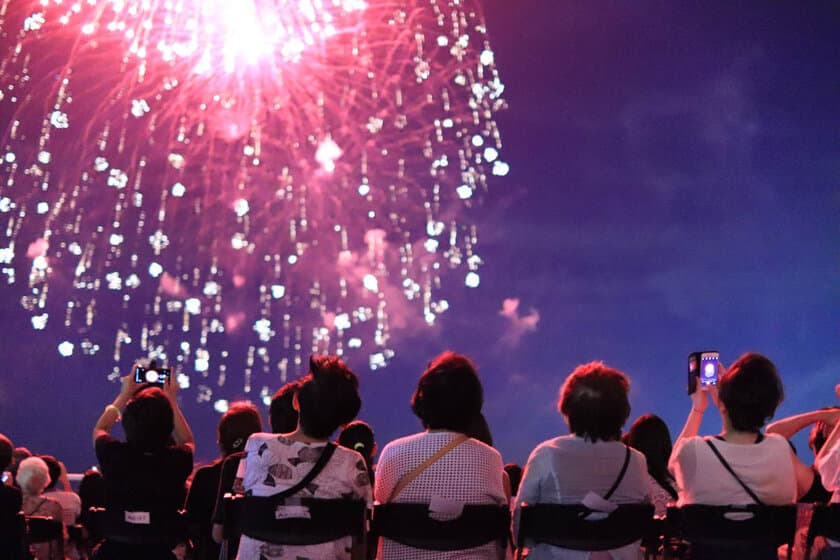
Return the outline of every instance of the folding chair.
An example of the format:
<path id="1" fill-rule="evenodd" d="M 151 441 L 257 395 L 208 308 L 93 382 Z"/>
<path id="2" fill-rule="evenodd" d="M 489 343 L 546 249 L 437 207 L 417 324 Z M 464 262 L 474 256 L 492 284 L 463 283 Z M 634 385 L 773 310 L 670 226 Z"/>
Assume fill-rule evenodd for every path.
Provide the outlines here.
<path id="1" fill-rule="evenodd" d="M 26 546 L 33 544 L 46 543 L 50 543 L 50 552 L 52 556 L 56 551 L 51 543 L 58 543 L 58 550 L 62 550 L 64 537 L 63 525 L 61 521 L 46 517 L 40 516 L 25 516 L 26 532 Z"/>
<path id="2" fill-rule="evenodd" d="M 641 540 L 653 531 L 654 523 L 654 506 L 650 504 L 621 504 L 612 512 L 598 512 L 578 504 L 523 504 L 520 511 L 519 530 L 517 537 L 517 558 L 524 558 L 526 541 L 581 551 L 603 551 L 619 548 Z"/>
<path id="3" fill-rule="evenodd" d="M 816 537 L 822 537 L 837 541 L 840 541 L 840 504 L 831 504 L 829 505 L 814 505 L 811 520 L 808 530 L 806 544 L 805 559 L 810 558 L 811 551 Z"/>
<path id="4" fill-rule="evenodd" d="M 83 514 L 83 522 L 91 533 L 104 536 L 106 541 L 139 545 L 173 545 L 187 538 L 188 530 L 186 519 L 183 511 L 159 510 L 161 511 L 133 512 L 100 508 L 92 508 Z"/>
<path id="5" fill-rule="evenodd" d="M 446 520 L 440 520 L 430 517 L 429 505 L 422 503 L 388 503 L 375 505 L 372 526 L 372 531 L 378 537 L 386 538 L 407 546 L 424 550 L 445 551 L 467 550 L 493 542 L 498 542 L 504 551 L 510 538 L 510 509 L 505 505 L 481 505 L 465 504 L 461 513 L 458 517 Z"/>
<path id="6" fill-rule="evenodd" d="M 0 519 L 0 549 L 4 554 L 8 554 L 8 558 L 16 560 L 24 559 L 26 540 L 26 521 L 25 516 L 21 511 L 11 516 L 3 515 Z"/>
<path id="7" fill-rule="evenodd" d="M 692 560 L 711 558 L 743 558 L 776 560 L 778 547 L 787 542 L 789 559 L 792 550 L 796 526 L 797 510 L 795 505 L 783 506 L 722 506 L 689 505 L 678 508 L 669 508 L 666 523 L 666 536 L 678 537 L 690 543 L 690 553 Z"/>
<path id="8" fill-rule="evenodd" d="M 319 544 L 337 540 L 347 536 L 352 537 L 354 549 L 366 555 L 367 505 L 364 500 L 265 497 L 226 495 L 224 501 L 224 524 L 226 537 L 237 533 L 265 542 L 295 546 Z"/>

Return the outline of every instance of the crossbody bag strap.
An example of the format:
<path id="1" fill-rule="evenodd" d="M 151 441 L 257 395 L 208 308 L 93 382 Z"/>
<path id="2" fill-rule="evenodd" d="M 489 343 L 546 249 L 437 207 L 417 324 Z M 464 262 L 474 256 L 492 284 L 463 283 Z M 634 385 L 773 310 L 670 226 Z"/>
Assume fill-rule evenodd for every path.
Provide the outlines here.
<path id="1" fill-rule="evenodd" d="M 763 506 L 764 504 L 759 498 L 741 479 L 723 457 L 711 440 L 705 439 L 706 442 L 712 450 L 720 462 L 725 468 L 735 479 L 747 493 L 758 505 Z"/>
<path id="2" fill-rule="evenodd" d="M 631 454 L 629 447 L 625 445 L 625 456 L 623 464 L 619 474 L 612 486 L 608 491 L 603 497 L 604 500 L 609 500 L 620 484 L 625 476 L 626 472 L 628 468 Z"/>
<path id="3" fill-rule="evenodd" d="M 386 502 L 393 502 L 404 489 L 418 476 L 430 466 L 456 447 L 470 438 L 463 434 L 459 434 L 454 439 L 444 446 L 409 473 L 400 479 Z"/>
<path id="4" fill-rule="evenodd" d="M 297 484 L 279 493 L 271 496 L 275 498 L 285 498 L 296 494 L 308 486 L 318 475 L 325 467 L 334 453 L 337 446 L 332 443 L 327 443 L 323 451 L 313 467 Z"/>

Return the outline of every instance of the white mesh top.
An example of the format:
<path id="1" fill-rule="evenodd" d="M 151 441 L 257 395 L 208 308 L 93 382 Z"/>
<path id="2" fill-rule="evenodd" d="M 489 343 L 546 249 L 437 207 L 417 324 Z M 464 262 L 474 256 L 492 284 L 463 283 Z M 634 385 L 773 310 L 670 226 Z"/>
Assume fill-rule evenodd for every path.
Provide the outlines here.
<path id="1" fill-rule="evenodd" d="M 294 486 L 308 474 L 325 449 L 325 443 L 305 443 L 274 434 L 256 433 L 249 437 L 245 449 L 245 456 L 238 466 L 237 479 L 241 479 L 246 494 L 257 496 L 271 496 Z M 359 453 L 339 446 L 323 469 L 307 487 L 300 491 L 298 497 L 363 499 L 369 503 L 371 499 L 370 481 L 364 461 Z M 345 538 L 334 542 L 308 546 L 293 546 L 265 543 L 243 535 L 240 543 L 237 560 L 350 560 L 350 538 Z"/>
<path id="2" fill-rule="evenodd" d="M 408 485 L 393 502 L 400 503 L 429 503 L 435 497 L 467 504 L 506 504 L 506 499 L 502 479 L 503 465 L 501 455 L 493 448 L 474 439 L 470 439 L 456 447 L 427 468 Z M 399 481 L 460 434 L 447 431 L 431 431 L 405 437 L 387 444 L 381 453 L 376 472 L 374 496 L 378 502 L 387 502 Z M 504 550 L 493 543 L 469 550 L 448 552 L 426 551 L 405 546 L 386 539 L 381 540 L 378 559 L 383 560 L 415 560 L 496 559 L 504 557 Z"/>

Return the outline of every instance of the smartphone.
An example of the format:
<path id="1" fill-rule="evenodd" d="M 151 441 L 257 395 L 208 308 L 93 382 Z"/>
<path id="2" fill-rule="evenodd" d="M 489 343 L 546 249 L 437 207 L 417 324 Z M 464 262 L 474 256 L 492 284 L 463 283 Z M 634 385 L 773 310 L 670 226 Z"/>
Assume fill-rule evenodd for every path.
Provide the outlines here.
<path id="1" fill-rule="evenodd" d="M 688 376 L 688 393 L 691 394 L 697 390 L 697 383 L 708 386 L 717 384 L 720 357 L 718 351 L 702 351 L 689 353 Z"/>
<path id="2" fill-rule="evenodd" d="M 164 385 L 171 374 L 171 368 L 148 367 L 137 366 L 135 370 L 135 382 L 140 383 L 146 383 Z"/>

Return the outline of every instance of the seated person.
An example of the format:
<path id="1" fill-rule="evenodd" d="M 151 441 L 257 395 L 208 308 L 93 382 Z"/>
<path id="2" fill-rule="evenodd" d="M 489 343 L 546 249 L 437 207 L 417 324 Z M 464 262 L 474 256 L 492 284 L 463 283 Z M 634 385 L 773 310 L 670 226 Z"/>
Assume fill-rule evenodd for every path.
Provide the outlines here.
<path id="1" fill-rule="evenodd" d="M 789 439 L 803 429 L 811 426 L 811 431 L 809 437 L 809 446 L 815 457 L 819 454 L 836 422 L 836 418 L 840 413 L 840 407 L 835 406 L 781 419 L 768 425 L 766 429 L 766 434 L 775 433 Z M 821 477 L 815 466 L 808 466 L 796 461 L 796 466 L 798 493 L 798 502 L 803 503 L 827 503 L 831 498 L 831 492 L 826 489 L 822 483 Z"/>
<path id="2" fill-rule="evenodd" d="M 577 367 L 565 381 L 560 391 L 558 410 L 563 416 L 571 433 L 548 440 L 537 446 L 531 454 L 525 467 L 514 512 L 515 533 L 518 529 L 519 512 L 522 503 L 581 504 L 589 492 L 616 504 L 648 502 L 649 485 L 646 462 L 643 454 L 620 443 L 621 430 L 631 411 L 628 398 L 629 382 L 624 374 L 599 362 L 593 362 Z M 545 544 L 535 544 L 526 542 L 533 559 L 589 559 L 592 553 L 568 550 Z M 640 554 L 640 542 L 608 552 L 614 560 L 637 559 Z"/>
<path id="3" fill-rule="evenodd" d="M 675 481 L 668 470 L 668 463 L 672 450 L 671 436 L 667 424 L 658 416 L 651 414 L 646 414 L 637 419 L 632 425 L 629 432 L 622 438 L 625 444 L 641 452 L 646 457 L 651 500 L 655 507 L 655 516 L 663 518 L 667 515 L 667 507 L 674 504 L 677 499 L 677 493 L 674 485 Z"/>
<path id="4" fill-rule="evenodd" d="M 377 451 L 377 446 L 375 441 L 374 432 L 369 424 L 360 420 L 356 420 L 346 425 L 340 433 L 336 443 L 346 448 L 355 450 L 361 454 L 365 461 L 372 488 L 374 479 L 373 458 Z"/>
<path id="5" fill-rule="evenodd" d="M 252 434 L 247 442 L 244 457 L 240 462 L 234 487 L 251 496 L 271 496 L 293 488 L 306 477 L 329 447 L 334 450 L 326 463 L 310 484 L 296 493 L 294 497 L 332 499 L 345 498 L 371 501 L 371 490 L 365 461 L 358 452 L 330 444 L 330 437 L 341 426 L 353 420 L 361 407 L 357 376 L 340 360 L 332 355 L 310 358 L 310 372 L 301 380 L 293 401 L 300 417 L 295 431 L 279 435 L 264 433 Z M 274 545 L 243 535 L 240 540 L 237 558 L 241 560 L 263 560 L 311 558 L 349 559 L 351 554 L 350 538 L 346 538 L 328 543 L 306 546 Z"/>
<path id="6" fill-rule="evenodd" d="M 72 489 L 67 474 L 66 467 L 54 457 L 50 455 L 42 455 L 41 457 L 47 465 L 49 469 L 50 481 L 45 491 L 46 496 L 55 500 L 60 503 L 64 512 L 64 517 L 63 521 L 65 525 L 70 526 L 75 525 L 81 513 L 81 501 L 78 495 Z"/>
<path id="7" fill-rule="evenodd" d="M 11 550 L 14 546 L 18 536 L 7 531 L 15 526 L 14 519 L 21 508 L 22 502 L 22 496 L 20 490 L 8 481 L 0 484 L 0 550 Z M 11 441 L 4 435 L 0 433 L 0 473 L 5 473 L 12 460 L 13 446 Z"/>
<path id="8" fill-rule="evenodd" d="M 510 495 L 511 493 L 510 504 L 512 510 L 515 505 L 515 498 L 518 493 L 523 471 L 522 467 L 515 463 L 508 463 L 504 465 L 504 472 L 507 476 L 510 486 Z"/>
<path id="9" fill-rule="evenodd" d="M 194 446 L 192 433 L 177 403 L 178 383 L 169 375 L 162 387 L 137 384 L 133 370 L 130 375 L 123 377 L 121 391 L 113 402 L 107 406 L 93 429 L 93 438 L 96 454 L 105 482 L 105 504 L 109 520 L 119 523 L 145 525 L 152 519 L 164 520 L 160 536 L 168 538 L 178 512 L 183 506 L 186 495 L 185 483 L 192 471 Z M 98 560 L 119 559 L 171 559 L 176 539 L 160 544 L 139 545 L 122 542 L 119 535 L 106 526 L 105 539 L 95 556 Z M 110 430 L 121 416 L 127 441 L 119 441 L 110 435 Z"/>
<path id="10" fill-rule="evenodd" d="M 708 400 L 707 393 L 716 391 L 701 384 L 692 396 L 692 408 L 671 456 L 669 467 L 676 481 L 679 498 L 678 505 L 694 504 L 717 505 L 743 505 L 756 504 L 775 505 L 794 504 L 797 496 L 797 483 L 794 464 L 795 456 L 788 442 L 781 436 L 774 434 L 762 434 L 762 427 L 773 414 L 783 398 L 783 387 L 775 366 L 768 358 L 752 352 L 740 357 L 720 378 L 716 389 L 723 430 L 719 435 L 709 438 L 696 437 Z M 718 557 L 727 553 L 693 547 L 692 557 Z M 776 550 L 753 550 L 749 552 L 756 558 L 776 558 Z M 724 461 L 733 470 L 734 475 L 727 470 Z"/>
<path id="11" fill-rule="evenodd" d="M 421 376 L 411 401 L 412 410 L 421 421 L 425 431 L 390 442 L 382 450 L 377 467 L 374 495 L 377 502 L 431 503 L 442 500 L 464 504 L 507 504 L 502 478 L 503 466 L 500 454 L 489 445 L 463 435 L 470 431 L 483 403 L 483 390 L 475 366 L 467 357 L 451 352 L 444 352 L 433 360 Z M 504 558 L 504 549 L 494 543 L 464 551 L 445 552 L 420 550 L 381 538 L 378 558 L 382 560 L 471 558 L 476 559 Z M 417 469 L 441 450 L 446 453 L 421 471 Z"/>
<path id="12" fill-rule="evenodd" d="M 252 404 L 245 402 L 236 402 L 231 404 L 227 411 L 222 415 L 217 428 L 217 440 L 222 457 L 211 464 L 197 470 L 191 484 L 185 508 L 195 531 L 192 554 L 194 560 L 218 560 L 221 547 L 211 539 L 212 515 L 215 507 L 223 460 L 233 453 L 242 451 L 249 436 L 262 430 L 262 422 L 257 408 Z"/>
<path id="13" fill-rule="evenodd" d="M 63 512 L 60 504 L 56 501 L 43 495 L 44 490 L 50 481 L 48 465 L 40 457 L 28 457 L 19 463 L 17 471 L 17 483 L 21 490 L 23 497 L 22 511 L 27 516 L 38 516 L 47 517 L 61 522 L 63 518 Z M 29 545 L 34 558 L 41 560 L 64 560 L 64 538 L 54 541 Z"/>
<path id="14" fill-rule="evenodd" d="M 840 415 L 838 409 L 832 409 L 835 413 L 833 420 L 833 428 L 817 456 L 815 463 L 826 489 L 833 492 L 830 503 L 840 503 Z M 829 541 L 830 548 L 826 550 L 820 558 L 835 560 L 840 559 L 840 542 L 834 541 Z M 840 383 L 835 388 L 836 395 L 840 400 Z"/>
<path id="15" fill-rule="evenodd" d="M 269 419 L 272 433 L 281 434 L 293 432 L 297 428 L 298 420 L 298 413 L 294 405 L 294 397 L 299 385 L 299 381 L 295 380 L 285 384 L 273 394 L 269 409 Z M 234 483 L 241 459 L 244 457 L 244 451 L 236 451 L 227 456 L 222 463 L 218 487 L 216 491 L 216 499 L 212 519 L 212 538 L 217 543 L 222 543 L 224 535 L 223 501 L 225 494 L 234 492 Z M 235 557 L 239 542 L 239 536 L 232 535 L 225 544 L 227 558 Z"/>

